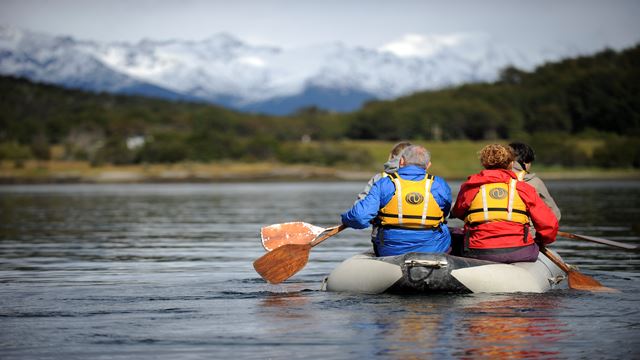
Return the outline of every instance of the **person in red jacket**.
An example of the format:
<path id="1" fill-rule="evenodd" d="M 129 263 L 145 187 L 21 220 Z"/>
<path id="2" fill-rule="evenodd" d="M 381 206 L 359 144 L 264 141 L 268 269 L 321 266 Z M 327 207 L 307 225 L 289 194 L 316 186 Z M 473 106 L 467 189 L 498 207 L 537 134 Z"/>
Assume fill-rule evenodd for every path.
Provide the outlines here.
<path id="1" fill-rule="evenodd" d="M 462 184 L 450 216 L 465 220 L 463 256 L 505 263 L 536 261 L 539 251 L 538 244 L 545 245 L 554 242 L 558 229 L 558 221 L 551 210 L 538 195 L 535 188 L 523 181 L 518 181 L 517 175 L 511 170 L 515 156 L 511 148 L 496 144 L 484 146 L 480 153 L 480 159 L 484 169 L 480 173 L 469 176 L 468 180 Z M 536 230 L 535 240 L 529 230 L 531 222 Z"/>

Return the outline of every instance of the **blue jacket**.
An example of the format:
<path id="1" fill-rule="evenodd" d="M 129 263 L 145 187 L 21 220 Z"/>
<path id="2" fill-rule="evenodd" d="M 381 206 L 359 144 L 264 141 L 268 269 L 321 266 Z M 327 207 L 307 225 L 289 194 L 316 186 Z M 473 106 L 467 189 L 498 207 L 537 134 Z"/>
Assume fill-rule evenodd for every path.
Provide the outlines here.
<path id="1" fill-rule="evenodd" d="M 445 252 L 450 248 L 451 238 L 447 225 L 442 224 L 439 229 L 431 230 L 387 229 L 378 232 L 377 238 L 373 239 L 380 256 L 398 255 L 410 252 Z M 342 223 L 355 229 L 363 229 L 368 227 L 373 219 L 377 217 L 378 211 L 386 205 L 392 198 L 395 192 L 395 185 L 389 177 L 385 177 L 374 183 L 366 197 L 354 204 L 352 208 L 341 215 Z M 451 206 L 451 191 L 449 185 L 441 178 L 436 176 L 431 189 L 434 198 L 444 213 L 444 219 L 448 216 Z M 426 171 L 418 166 L 410 165 L 399 169 L 398 174 L 403 180 L 420 181 L 425 177 Z"/>

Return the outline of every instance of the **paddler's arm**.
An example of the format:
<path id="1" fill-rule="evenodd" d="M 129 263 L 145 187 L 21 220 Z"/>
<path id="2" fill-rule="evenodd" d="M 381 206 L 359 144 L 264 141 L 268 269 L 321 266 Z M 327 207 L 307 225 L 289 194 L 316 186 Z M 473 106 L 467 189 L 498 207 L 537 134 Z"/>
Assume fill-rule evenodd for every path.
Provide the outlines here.
<path id="1" fill-rule="evenodd" d="M 466 212 L 470 206 L 473 199 L 479 190 L 479 188 L 471 188 L 463 184 L 459 192 L 456 200 L 452 208 L 451 213 L 451 217 L 459 219 L 464 220 Z"/>
<path id="2" fill-rule="evenodd" d="M 554 242 L 558 231 L 558 220 L 552 211 L 539 196 L 535 188 L 524 182 L 518 182 L 517 187 L 518 193 L 526 205 L 532 222 L 536 231 L 535 240 L 538 244 L 546 245 Z"/>
<path id="3" fill-rule="evenodd" d="M 559 223 L 561 216 L 561 212 L 559 208 L 544 183 L 539 177 L 536 176 L 527 182 L 531 185 L 537 190 L 538 194 L 544 202 L 552 211 L 556 217 Z"/>
<path id="4" fill-rule="evenodd" d="M 432 187 L 432 193 L 436 201 L 442 210 L 444 214 L 444 219 L 447 218 L 451 209 L 452 197 L 450 186 L 448 184 L 443 178 L 436 176 L 434 183 Z"/>
<path id="5" fill-rule="evenodd" d="M 372 176 L 363 190 L 359 193 L 357 198 L 356 203 L 361 200 L 364 199 L 369 192 L 372 187 L 376 182 L 382 178 L 382 173 L 378 173 L 373 176 Z"/>
<path id="6" fill-rule="evenodd" d="M 355 204 L 347 211 L 341 215 L 342 223 L 347 226 L 356 229 L 362 229 L 366 228 L 370 225 L 370 221 L 376 217 L 380 208 L 388 202 L 393 194 L 391 190 L 391 196 L 384 195 L 389 193 L 389 186 L 393 188 L 391 181 L 388 177 L 375 182 L 366 196 Z"/>

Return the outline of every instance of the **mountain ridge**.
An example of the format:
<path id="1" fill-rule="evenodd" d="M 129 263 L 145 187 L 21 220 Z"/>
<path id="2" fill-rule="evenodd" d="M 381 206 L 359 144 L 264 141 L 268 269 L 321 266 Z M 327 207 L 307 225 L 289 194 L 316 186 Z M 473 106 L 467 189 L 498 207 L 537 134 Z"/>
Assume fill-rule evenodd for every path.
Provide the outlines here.
<path id="1" fill-rule="evenodd" d="M 489 37 L 480 35 L 464 35 L 444 37 L 422 37 L 415 35 L 395 44 L 377 49 L 347 46 L 340 43 L 313 45 L 302 48 L 285 49 L 272 46 L 251 45 L 227 33 L 216 34 L 199 41 L 143 39 L 136 43 L 117 42 L 107 43 L 75 39 L 68 36 L 55 36 L 0 26 L 0 74 L 26 77 L 33 80 L 86 90 L 152 96 L 163 98 L 209 102 L 240 110 L 282 115 L 296 111 L 296 106 L 313 106 L 334 111 L 353 111 L 367 101 L 391 99 L 418 91 L 437 89 L 472 82 L 488 82 L 497 79 L 499 71 L 508 65 L 530 70 L 542 61 L 562 56 L 561 52 L 530 60 L 514 50 L 502 46 Z M 344 100 L 339 94 L 349 94 Z"/>

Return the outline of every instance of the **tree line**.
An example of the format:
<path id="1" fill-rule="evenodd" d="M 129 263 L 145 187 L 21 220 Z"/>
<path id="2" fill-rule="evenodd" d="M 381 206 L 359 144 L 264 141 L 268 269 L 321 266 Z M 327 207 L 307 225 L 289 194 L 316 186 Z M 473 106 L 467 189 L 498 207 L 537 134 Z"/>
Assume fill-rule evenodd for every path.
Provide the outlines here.
<path id="1" fill-rule="evenodd" d="M 365 163 L 373 160 L 366 151 L 338 142 L 347 139 L 399 140 L 404 139 L 437 141 L 460 140 L 521 140 L 530 142 L 537 149 L 541 163 L 569 166 L 640 167 L 640 45 L 621 51 L 606 50 L 590 56 L 583 56 L 545 64 L 529 72 L 512 67 L 504 68 L 497 82 L 472 84 L 434 91 L 426 91 L 389 101 L 371 101 L 355 112 L 342 114 L 327 112 L 313 107 L 301 109 L 290 116 L 281 117 L 242 113 L 207 104 L 169 101 L 141 97 L 91 93 L 60 88 L 11 77 L 0 77 L 0 158 L 17 161 L 33 158 L 48 159 L 52 145 L 63 146 L 65 159 L 118 164 L 216 160 L 231 159 L 246 161 L 272 160 L 333 165 L 340 163 Z M 571 140 L 577 138 L 606 139 L 603 147 L 587 150 L 576 147 Z M 325 140 L 334 141 L 332 146 L 322 145 Z"/>

